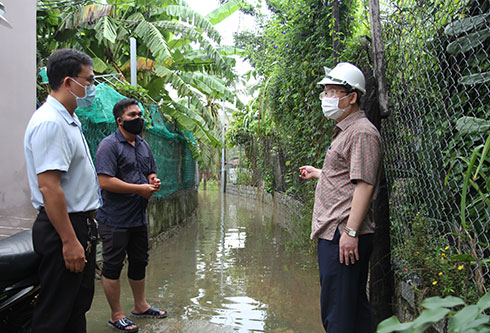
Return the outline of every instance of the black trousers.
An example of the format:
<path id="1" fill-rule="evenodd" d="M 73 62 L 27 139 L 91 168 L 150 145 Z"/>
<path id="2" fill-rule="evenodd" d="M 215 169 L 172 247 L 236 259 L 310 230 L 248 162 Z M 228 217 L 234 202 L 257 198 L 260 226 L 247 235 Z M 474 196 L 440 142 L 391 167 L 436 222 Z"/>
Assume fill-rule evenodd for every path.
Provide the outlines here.
<path id="1" fill-rule="evenodd" d="M 371 310 L 366 292 L 366 288 L 369 266 L 369 259 L 372 251 L 373 243 L 373 234 L 368 234 L 359 236 L 358 248 L 360 260 L 355 263 L 348 266 L 339 262 L 339 246 L 340 234 L 337 230 L 332 240 L 319 239 L 318 246 L 318 259 L 320 275 L 321 289 L 321 308 L 322 322 L 326 332 L 331 333 L 368 333 L 372 332 Z"/>
<path id="2" fill-rule="evenodd" d="M 40 294 L 34 310 L 32 329 L 32 333 L 45 332 L 68 332 L 72 333 L 79 332 L 86 332 L 86 321 L 85 314 L 90 308 L 94 293 L 95 265 L 95 241 L 92 241 L 92 250 L 85 254 L 87 261 L 83 273 L 73 273 L 66 269 L 62 252 L 62 245 L 60 237 L 49 220 L 46 212 L 42 211 L 38 215 L 33 226 L 33 243 L 35 251 L 41 256 L 41 262 L 39 270 L 40 282 Z M 77 214 L 68 214 L 77 237 L 84 248 L 88 245 L 89 237 L 89 227 L 88 223 L 92 223 L 91 228 L 95 227 L 91 219 Z"/>

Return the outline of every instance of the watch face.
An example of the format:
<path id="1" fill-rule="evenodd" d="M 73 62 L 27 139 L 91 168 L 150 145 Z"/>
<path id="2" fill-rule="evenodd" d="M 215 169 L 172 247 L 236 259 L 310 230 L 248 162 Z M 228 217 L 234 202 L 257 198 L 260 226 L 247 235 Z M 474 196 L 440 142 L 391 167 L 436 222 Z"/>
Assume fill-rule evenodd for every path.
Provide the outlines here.
<path id="1" fill-rule="evenodd" d="M 352 237 L 356 237 L 357 235 L 357 231 L 353 230 L 349 228 L 346 228 L 347 234 Z"/>

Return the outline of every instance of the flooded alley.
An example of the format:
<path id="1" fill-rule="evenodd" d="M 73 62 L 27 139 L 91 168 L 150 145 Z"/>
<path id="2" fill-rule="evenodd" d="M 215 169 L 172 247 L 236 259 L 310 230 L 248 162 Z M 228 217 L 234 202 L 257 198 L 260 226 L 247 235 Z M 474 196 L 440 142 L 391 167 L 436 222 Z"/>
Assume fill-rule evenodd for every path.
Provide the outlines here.
<path id="1" fill-rule="evenodd" d="M 146 295 L 149 303 L 168 311 L 169 315 L 166 319 L 141 319 L 135 320 L 141 332 L 246 332 L 250 331 L 279 332 L 322 332 L 319 305 L 319 280 L 313 256 L 307 256 L 285 249 L 290 237 L 280 225 L 281 212 L 268 205 L 233 195 L 223 195 L 218 192 L 199 192 L 199 212 L 195 223 L 184 226 L 176 235 L 152 248 L 147 273 Z M 107 323 L 110 312 L 100 281 L 96 281 L 96 293 L 91 310 L 87 315 L 88 332 L 112 332 Z M 127 316 L 132 308 L 132 296 L 124 270 L 121 276 L 121 303 Z"/>

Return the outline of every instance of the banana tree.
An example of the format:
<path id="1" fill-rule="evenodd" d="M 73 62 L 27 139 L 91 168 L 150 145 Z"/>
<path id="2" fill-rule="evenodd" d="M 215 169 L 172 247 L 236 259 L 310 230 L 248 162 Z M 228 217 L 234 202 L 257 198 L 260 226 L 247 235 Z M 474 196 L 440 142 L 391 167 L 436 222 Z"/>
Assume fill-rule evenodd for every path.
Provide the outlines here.
<path id="1" fill-rule="evenodd" d="M 62 47 L 73 47 L 84 50 L 94 59 L 94 71 L 100 74 L 119 73 L 126 77 L 129 73 L 129 37 L 137 38 L 138 70 L 138 84 L 149 92 L 150 96 L 157 101 L 163 113 L 178 123 L 181 128 L 191 130 L 197 140 L 204 144 L 219 147 L 220 143 L 214 130 L 216 120 L 208 106 L 208 100 L 216 100 L 227 101 L 240 107 L 241 103 L 228 85 L 237 77 L 232 71 L 235 61 L 230 55 L 241 51 L 230 52 L 231 47 L 220 47 L 221 36 L 214 26 L 236 11 L 240 7 L 236 1 L 230 1 L 204 17 L 193 10 L 182 0 L 158 0 L 150 2 L 143 0 L 122 3 L 114 0 L 109 0 L 107 4 L 86 2 L 82 4 L 63 7 L 54 6 L 47 1 L 38 1 L 38 57 L 41 64 L 54 49 Z"/>

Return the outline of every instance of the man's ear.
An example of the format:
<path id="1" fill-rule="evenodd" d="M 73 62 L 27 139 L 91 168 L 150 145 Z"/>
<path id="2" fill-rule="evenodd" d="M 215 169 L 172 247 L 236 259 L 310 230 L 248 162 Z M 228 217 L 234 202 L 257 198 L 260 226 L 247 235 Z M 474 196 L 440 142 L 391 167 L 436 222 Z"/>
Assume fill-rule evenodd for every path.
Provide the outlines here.
<path id="1" fill-rule="evenodd" d="M 359 97 L 359 95 L 356 91 L 352 91 L 351 94 L 354 94 L 354 98 L 352 100 L 351 98 L 350 104 L 356 104 L 357 101 Z"/>
<path id="2" fill-rule="evenodd" d="M 71 81 L 70 77 L 68 76 L 66 76 L 62 81 L 61 86 L 69 88 L 70 87 L 72 82 Z"/>

